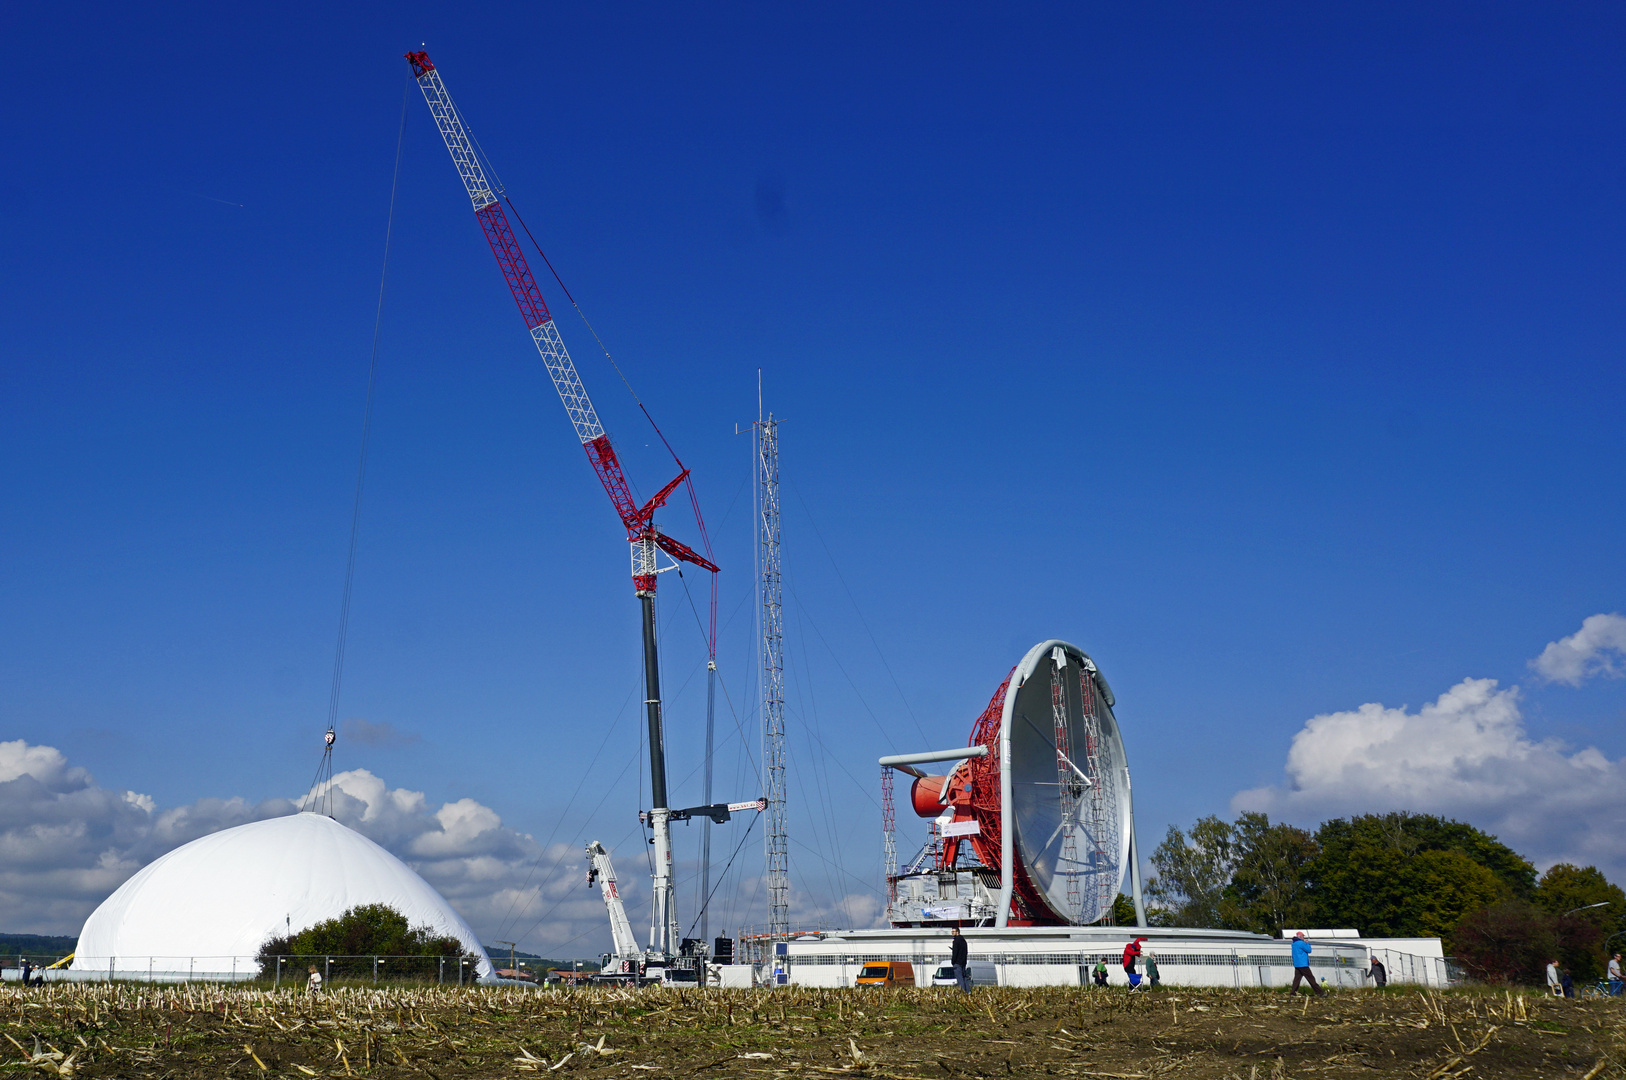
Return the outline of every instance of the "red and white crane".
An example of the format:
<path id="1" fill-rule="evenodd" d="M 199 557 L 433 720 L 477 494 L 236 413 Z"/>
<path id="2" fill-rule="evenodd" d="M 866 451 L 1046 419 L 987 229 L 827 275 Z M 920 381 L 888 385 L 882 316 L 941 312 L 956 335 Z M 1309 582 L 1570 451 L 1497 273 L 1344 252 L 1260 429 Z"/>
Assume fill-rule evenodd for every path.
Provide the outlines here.
<path id="1" fill-rule="evenodd" d="M 633 498 L 619 460 L 561 338 L 498 197 L 435 66 L 424 50 L 405 54 L 470 199 L 472 207 L 583 448 L 625 528 L 631 548 L 633 581 L 642 609 L 646 704 L 651 762 L 653 808 L 648 815 L 655 851 L 651 950 L 669 958 L 677 953 L 678 927 L 673 902 L 670 820 L 684 820 L 705 810 L 707 818 L 728 817 L 725 807 L 704 807 L 673 811 L 668 804 L 654 608 L 658 572 L 684 561 L 716 574 L 720 568 L 696 551 L 659 531 L 653 515 L 690 476 L 679 460 L 680 473 L 641 506 Z M 675 561 L 665 568 L 657 566 L 658 552 L 664 552 Z M 711 646 L 714 662 L 715 605 L 713 601 Z M 695 503 L 696 520 L 704 542 L 704 526 Z"/>

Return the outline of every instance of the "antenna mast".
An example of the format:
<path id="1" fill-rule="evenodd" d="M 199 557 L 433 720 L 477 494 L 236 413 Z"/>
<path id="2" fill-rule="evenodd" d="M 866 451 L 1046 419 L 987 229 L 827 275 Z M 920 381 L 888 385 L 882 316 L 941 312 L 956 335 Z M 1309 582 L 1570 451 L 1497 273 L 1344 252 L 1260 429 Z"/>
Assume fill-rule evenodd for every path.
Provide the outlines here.
<path id="1" fill-rule="evenodd" d="M 884 873 L 887 884 L 889 908 L 896 900 L 898 867 L 896 841 L 896 818 L 893 779 L 891 767 L 882 766 L 881 777 L 884 862 Z"/>
<path id="2" fill-rule="evenodd" d="M 781 525 L 778 458 L 778 423 L 770 412 L 765 420 L 761 418 L 759 373 L 759 420 L 755 423 L 758 514 L 759 605 L 761 629 L 761 676 L 765 774 L 767 807 L 766 864 L 769 898 L 769 938 L 775 943 L 789 939 L 788 888 L 788 835 L 787 830 L 782 591 L 781 572 Z"/>

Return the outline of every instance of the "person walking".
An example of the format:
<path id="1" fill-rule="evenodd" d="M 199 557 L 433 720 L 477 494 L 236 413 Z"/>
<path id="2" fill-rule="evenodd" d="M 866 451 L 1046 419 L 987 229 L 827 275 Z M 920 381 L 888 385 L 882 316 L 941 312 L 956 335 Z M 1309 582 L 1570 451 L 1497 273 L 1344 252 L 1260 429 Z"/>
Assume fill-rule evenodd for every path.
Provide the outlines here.
<path id="1" fill-rule="evenodd" d="M 1141 945 L 1142 941 L 1149 940 L 1144 936 L 1137 936 L 1131 940 L 1125 948 L 1123 955 L 1123 968 L 1128 978 L 1130 990 L 1137 990 L 1141 988 L 1142 980 L 1140 975 L 1135 970 L 1137 958 L 1142 955 L 1143 950 Z"/>
<path id="2" fill-rule="evenodd" d="M 1551 996 L 1563 996 L 1560 974 L 1557 959 L 1555 958 L 1550 960 L 1546 968 L 1546 983 Z"/>
<path id="3" fill-rule="evenodd" d="M 1607 971 L 1607 976 L 1609 983 L 1609 993 L 1613 996 L 1621 996 L 1624 988 L 1626 988 L 1626 980 L 1623 980 L 1621 953 L 1616 952 L 1608 962 Z"/>
<path id="4" fill-rule="evenodd" d="M 29 960 L 23 959 L 21 969 L 21 984 L 24 988 L 30 985 L 30 977 L 33 966 Z"/>
<path id="5" fill-rule="evenodd" d="M 1108 984 L 1108 970 L 1103 959 L 1098 961 L 1092 973 L 1094 982 L 1097 987 L 1105 988 Z"/>
<path id="6" fill-rule="evenodd" d="M 1290 992 L 1297 995 L 1301 980 L 1307 980 L 1317 997 L 1325 993 L 1308 965 L 1312 948 L 1303 931 L 1299 931 L 1295 934 L 1292 946 L 1292 960 L 1294 968 L 1294 975 Z"/>
<path id="7" fill-rule="evenodd" d="M 968 944 L 958 928 L 951 929 L 951 963 L 957 983 L 962 992 L 969 992 L 970 988 L 968 953 Z"/>
<path id="8" fill-rule="evenodd" d="M 308 970 L 309 974 L 307 985 L 308 993 L 313 996 L 319 995 L 323 987 L 323 977 L 314 964 L 309 966 Z"/>
<path id="9" fill-rule="evenodd" d="M 1381 989 L 1387 985 L 1387 977 L 1385 965 L 1372 953 L 1369 970 L 1363 974 L 1373 979 L 1376 987 Z"/>
<path id="10" fill-rule="evenodd" d="M 1161 981 L 1155 953 L 1149 950 L 1145 952 L 1146 970 L 1146 978 L 1151 988 L 1156 989 Z"/>

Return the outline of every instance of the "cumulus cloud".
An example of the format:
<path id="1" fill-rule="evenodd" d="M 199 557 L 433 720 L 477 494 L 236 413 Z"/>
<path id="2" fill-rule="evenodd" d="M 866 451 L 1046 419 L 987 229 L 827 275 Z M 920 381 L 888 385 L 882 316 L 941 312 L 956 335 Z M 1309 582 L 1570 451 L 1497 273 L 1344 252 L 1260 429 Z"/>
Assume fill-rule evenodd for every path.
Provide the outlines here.
<path id="1" fill-rule="evenodd" d="M 1576 686 L 1595 676 L 1619 678 L 1626 674 L 1621 662 L 1626 656 L 1626 618 L 1618 613 L 1592 615 L 1586 618 L 1576 633 L 1547 645 L 1539 656 L 1529 662 L 1530 668 L 1547 681 Z"/>
<path id="2" fill-rule="evenodd" d="M 16 740 L 0 743 L 0 908 L 16 931 L 74 933 L 93 907 L 140 867 L 175 846 L 217 829 L 294 810 L 292 804 L 281 801 L 252 807 L 242 800 L 202 800 L 187 807 L 159 811 L 149 795 L 101 788 L 84 768 L 72 767 L 57 749 Z"/>
<path id="3" fill-rule="evenodd" d="M 147 794 L 102 788 L 85 769 L 71 766 L 57 748 L 0 741 L 0 907 L 7 932 L 77 933 L 88 914 L 122 882 L 153 859 L 186 842 L 221 829 L 298 811 L 299 799 L 208 799 L 161 810 Z M 392 787 L 366 769 L 334 776 L 333 816 L 396 854 L 442 893 L 484 939 L 515 936 L 502 929 L 533 930 L 537 942 L 575 939 L 578 954 L 589 954 L 608 942 L 603 907 L 595 894 L 579 887 L 580 850 L 555 843 L 546 851 L 530 836 L 505 826 L 497 812 L 467 797 L 434 807 L 421 792 Z M 636 902 L 637 882 L 631 882 L 629 902 Z M 573 872 L 551 873 L 556 864 Z"/>
<path id="4" fill-rule="evenodd" d="M 1374 703 L 1311 718 L 1293 739 L 1286 764 L 1287 784 L 1241 792 L 1232 799 L 1232 811 L 1261 810 L 1289 820 L 1312 821 L 1347 814 L 1401 810 L 1439 814 L 1467 821 L 1496 835 L 1541 866 L 1560 861 L 1597 865 L 1614 879 L 1626 874 L 1626 855 L 1618 841 L 1626 832 L 1626 760 L 1611 760 L 1592 746 L 1577 750 L 1555 740 L 1532 740 L 1524 725 L 1518 686 L 1499 689 L 1496 680 L 1469 678 L 1416 711 Z"/>
<path id="5" fill-rule="evenodd" d="M 202 799 L 178 807 L 159 807 L 149 795 L 101 787 L 87 770 L 73 766 L 57 749 L 17 740 L 0 745 L 0 931 L 76 934 L 93 908 L 140 868 L 175 847 L 220 829 L 296 812 L 309 793 L 254 802 L 242 799 Z M 367 769 L 355 769 L 334 775 L 329 806 L 334 817 L 394 853 L 437 889 L 485 941 L 512 939 L 547 956 L 590 956 L 609 948 L 608 924 L 598 891 L 583 887 L 584 853 L 576 841 L 544 844 L 504 823 L 497 811 L 470 797 L 434 804 L 421 792 L 394 786 Z M 800 925 L 882 925 L 880 892 L 834 898 L 792 887 L 792 918 Z M 714 934 L 760 923 L 765 883 L 737 867 L 729 884 L 715 893 L 711 924 Z M 641 939 L 647 922 L 650 889 L 641 831 L 633 823 L 620 850 L 611 847 L 618 864 L 620 892 Z M 697 866 L 681 860 L 674 866 L 684 918 L 693 918 L 697 900 Z"/>

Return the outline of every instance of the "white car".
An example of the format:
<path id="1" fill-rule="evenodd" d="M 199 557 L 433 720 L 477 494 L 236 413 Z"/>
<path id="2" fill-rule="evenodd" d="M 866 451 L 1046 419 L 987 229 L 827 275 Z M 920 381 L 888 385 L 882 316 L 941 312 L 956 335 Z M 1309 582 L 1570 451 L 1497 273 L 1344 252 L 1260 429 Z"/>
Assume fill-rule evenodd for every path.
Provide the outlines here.
<path id="1" fill-rule="evenodd" d="M 997 966 L 993 963 L 984 961 L 970 961 L 967 966 L 967 973 L 972 987 L 987 986 L 998 986 Z M 934 970 L 931 980 L 931 985 L 952 987 L 958 985 L 952 965 L 945 964 Z"/>

